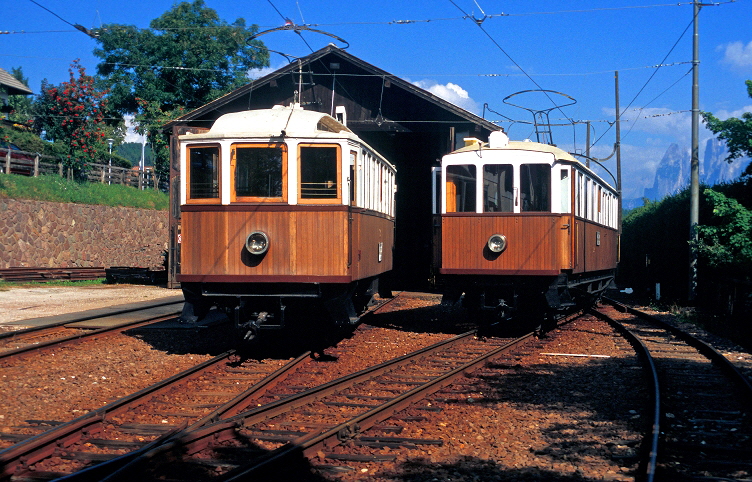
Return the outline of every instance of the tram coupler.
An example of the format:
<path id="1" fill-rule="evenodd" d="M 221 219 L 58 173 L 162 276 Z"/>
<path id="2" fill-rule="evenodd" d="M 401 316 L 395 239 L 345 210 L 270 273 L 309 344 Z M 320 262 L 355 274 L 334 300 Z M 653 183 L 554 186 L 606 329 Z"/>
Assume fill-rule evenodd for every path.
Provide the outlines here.
<path id="1" fill-rule="evenodd" d="M 280 300 L 278 309 L 275 313 L 268 311 L 259 311 L 246 313 L 246 305 L 245 301 L 241 299 L 237 305 L 233 308 L 233 319 L 236 330 L 241 334 L 244 341 L 250 341 L 257 337 L 260 329 L 283 329 L 285 319 L 284 314 L 286 306 Z"/>

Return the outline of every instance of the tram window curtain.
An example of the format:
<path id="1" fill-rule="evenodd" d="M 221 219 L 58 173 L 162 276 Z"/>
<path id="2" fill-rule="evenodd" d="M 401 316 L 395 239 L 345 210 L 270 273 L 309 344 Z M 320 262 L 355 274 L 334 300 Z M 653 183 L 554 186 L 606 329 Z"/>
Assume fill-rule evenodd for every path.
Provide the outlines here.
<path id="1" fill-rule="evenodd" d="M 219 168 L 220 150 L 219 146 L 193 146 L 188 148 L 188 161 L 189 165 L 188 180 L 188 198 L 191 200 L 215 200 L 220 198 Z"/>
<path id="2" fill-rule="evenodd" d="M 484 165 L 483 190 L 484 212 L 514 212 L 513 184 L 513 165 Z"/>
<path id="3" fill-rule="evenodd" d="M 476 212 L 476 165 L 451 165 L 446 167 L 446 212 Z"/>
<path id="4" fill-rule="evenodd" d="M 520 167 L 520 180 L 521 212 L 551 212 L 551 201 L 550 197 L 551 185 L 551 166 L 547 164 L 522 164 Z"/>

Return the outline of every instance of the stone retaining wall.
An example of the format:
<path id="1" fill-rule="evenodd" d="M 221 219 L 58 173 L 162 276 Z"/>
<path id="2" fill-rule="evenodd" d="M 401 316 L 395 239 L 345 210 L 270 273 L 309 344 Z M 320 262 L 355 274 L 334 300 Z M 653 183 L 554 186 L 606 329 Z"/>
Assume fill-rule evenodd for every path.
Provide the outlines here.
<path id="1" fill-rule="evenodd" d="M 168 246 L 168 219 L 166 211 L 162 211 L 117 207 L 7 199 L 0 199 L 0 269 L 15 267 L 100 267 L 123 266 L 148 268 L 162 266 L 164 259 L 162 255 Z"/>

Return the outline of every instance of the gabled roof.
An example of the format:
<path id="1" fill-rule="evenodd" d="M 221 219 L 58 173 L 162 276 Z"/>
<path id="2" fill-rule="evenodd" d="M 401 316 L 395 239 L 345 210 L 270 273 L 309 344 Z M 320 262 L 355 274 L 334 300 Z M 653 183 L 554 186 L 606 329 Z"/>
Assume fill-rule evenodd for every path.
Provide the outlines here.
<path id="1" fill-rule="evenodd" d="M 174 125 L 182 124 L 211 115 L 212 111 L 222 111 L 222 107 L 249 95 L 261 87 L 269 84 L 274 85 L 276 81 L 314 64 L 328 56 L 330 61 L 336 57 L 366 72 L 372 76 L 379 77 L 392 86 L 405 91 L 412 95 L 437 107 L 456 118 L 461 122 L 468 122 L 490 131 L 499 130 L 500 127 L 447 101 L 396 76 L 374 66 L 348 53 L 340 48 L 331 44 L 326 47 L 315 52 L 248 84 L 237 89 L 209 103 L 204 105 L 165 125 L 165 129 L 169 129 Z"/>
<path id="2" fill-rule="evenodd" d="M 6 71 L 0 67 L 0 85 L 6 90 L 9 95 L 29 95 L 33 94 L 33 91 Z"/>

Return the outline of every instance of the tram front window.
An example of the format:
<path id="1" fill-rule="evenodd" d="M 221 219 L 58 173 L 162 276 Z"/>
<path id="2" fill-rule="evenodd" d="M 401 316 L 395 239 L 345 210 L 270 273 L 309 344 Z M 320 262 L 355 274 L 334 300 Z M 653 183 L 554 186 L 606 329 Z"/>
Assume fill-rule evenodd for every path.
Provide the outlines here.
<path id="1" fill-rule="evenodd" d="M 551 187 L 551 167 L 546 164 L 522 164 L 520 167 L 520 182 L 521 212 L 551 212 L 551 207 L 550 191 Z"/>
<path id="2" fill-rule="evenodd" d="M 283 183 L 284 179 L 283 170 L 284 151 L 282 146 L 278 145 L 271 146 L 236 146 L 234 150 L 234 194 L 236 198 L 270 198 L 281 199 L 283 195 Z"/>
<path id="3" fill-rule="evenodd" d="M 189 165 L 188 180 L 188 191 L 189 199 L 196 200 L 219 199 L 219 146 L 196 146 L 188 148 L 188 161 Z"/>
<path id="4" fill-rule="evenodd" d="M 485 165 L 484 168 L 483 186 L 484 212 L 514 212 L 513 183 L 513 165 L 506 165 Z"/>
<path id="5" fill-rule="evenodd" d="M 451 165 L 446 167 L 446 212 L 476 212 L 476 165 Z"/>

